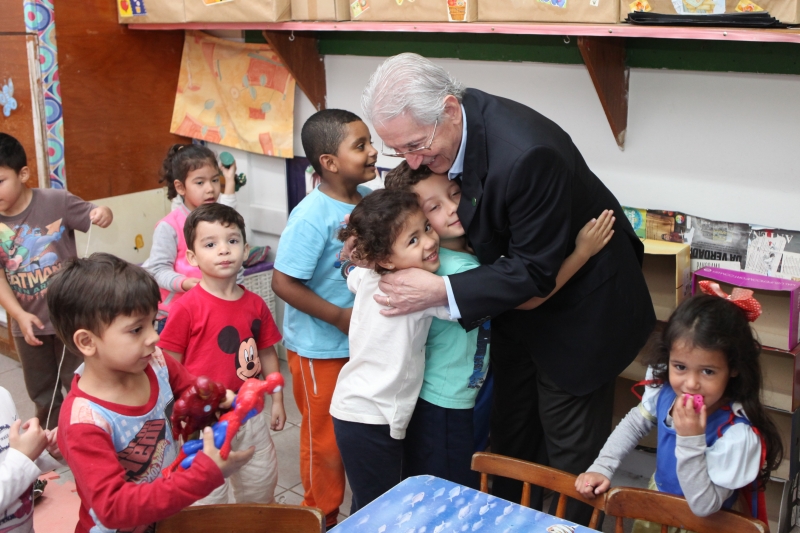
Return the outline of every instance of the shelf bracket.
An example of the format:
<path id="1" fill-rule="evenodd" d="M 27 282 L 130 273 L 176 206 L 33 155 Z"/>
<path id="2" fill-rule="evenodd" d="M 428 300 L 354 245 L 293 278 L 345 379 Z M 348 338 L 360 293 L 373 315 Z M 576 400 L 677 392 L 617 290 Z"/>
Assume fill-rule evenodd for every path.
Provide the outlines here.
<path id="1" fill-rule="evenodd" d="M 272 47 L 274 51 L 295 79 L 297 83 L 317 110 L 326 109 L 326 82 L 324 61 L 318 50 L 318 40 L 312 32 L 278 31 L 267 30 L 262 32 L 265 39 Z"/>
<path id="2" fill-rule="evenodd" d="M 601 37 L 579 36 L 578 41 L 578 46 L 605 113 L 615 139 L 620 149 L 623 151 L 627 125 L 628 103 L 629 69 L 626 64 L 626 56 L 625 39 L 617 37 Z"/>

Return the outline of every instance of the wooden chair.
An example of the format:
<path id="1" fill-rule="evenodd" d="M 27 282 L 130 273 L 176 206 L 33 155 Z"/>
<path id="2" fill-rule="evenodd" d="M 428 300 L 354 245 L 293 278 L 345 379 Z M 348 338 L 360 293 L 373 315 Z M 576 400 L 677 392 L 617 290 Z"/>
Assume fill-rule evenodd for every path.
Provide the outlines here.
<path id="1" fill-rule="evenodd" d="M 325 533 L 325 516 L 320 509 L 307 507 L 273 504 L 227 504 L 189 507 L 169 518 L 158 523 L 156 529 L 156 533 L 183 533 L 189 531 L 193 533 L 218 533 L 222 532 L 253 533 Z"/>
<path id="2" fill-rule="evenodd" d="M 472 462 L 472 469 L 481 473 L 481 492 L 488 493 L 488 474 L 519 480 L 523 482 L 521 505 L 530 507 L 530 500 L 531 484 L 538 486 L 560 493 L 556 513 L 557 517 L 564 519 L 568 497 L 595 507 L 588 527 L 594 529 L 604 508 L 604 497 L 600 496 L 591 500 L 584 497 L 574 489 L 576 476 L 553 468 L 501 455 L 485 452 L 478 452 L 473 455 Z"/>
<path id="3" fill-rule="evenodd" d="M 644 520 L 662 525 L 661 532 L 666 533 L 668 526 L 678 527 L 698 533 L 766 533 L 770 530 L 763 522 L 736 512 L 721 510 L 707 517 L 699 517 L 694 514 L 684 498 L 675 495 L 639 488 L 618 487 L 612 489 L 607 493 L 605 509 L 607 515 L 616 517 L 615 533 L 623 533 L 623 518 Z"/>

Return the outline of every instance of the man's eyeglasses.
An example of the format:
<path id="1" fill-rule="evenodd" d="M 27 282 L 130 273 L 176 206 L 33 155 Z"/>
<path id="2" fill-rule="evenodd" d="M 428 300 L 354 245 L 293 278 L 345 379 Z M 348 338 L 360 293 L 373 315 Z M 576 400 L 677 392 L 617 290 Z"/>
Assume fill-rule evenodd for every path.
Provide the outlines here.
<path id="1" fill-rule="evenodd" d="M 382 155 L 389 157 L 404 157 L 405 155 L 425 150 L 429 150 L 431 148 L 435 135 L 438 123 L 438 118 L 434 124 L 433 131 L 429 141 L 426 145 L 401 152 L 397 152 L 396 150 L 392 149 L 387 150 L 382 140 L 382 147 L 381 151 Z"/>

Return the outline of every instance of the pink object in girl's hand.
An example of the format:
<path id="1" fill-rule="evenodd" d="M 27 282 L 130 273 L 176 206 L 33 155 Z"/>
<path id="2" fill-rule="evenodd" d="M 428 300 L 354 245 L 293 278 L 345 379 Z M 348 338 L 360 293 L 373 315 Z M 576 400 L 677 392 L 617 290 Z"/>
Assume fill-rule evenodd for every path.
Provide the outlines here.
<path id="1" fill-rule="evenodd" d="M 684 396 L 687 400 L 691 399 L 693 404 L 694 410 L 698 413 L 700 412 L 704 404 L 704 400 L 702 395 L 698 394 L 694 395 L 688 394 L 684 394 Z"/>

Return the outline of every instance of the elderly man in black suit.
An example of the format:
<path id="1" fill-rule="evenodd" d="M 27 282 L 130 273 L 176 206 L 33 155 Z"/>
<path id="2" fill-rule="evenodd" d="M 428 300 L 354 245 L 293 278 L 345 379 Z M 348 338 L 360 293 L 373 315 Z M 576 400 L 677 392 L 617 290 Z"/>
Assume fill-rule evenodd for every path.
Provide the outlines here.
<path id="1" fill-rule="evenodd" d="M 444 278 L 416 269 L 385 275 L 380 287 L 387 297 L 376 295 L 376 301 L 388 307 L 383 314 L 403 314 L 437 305 L 449 305 L 450 313 L 468 330 L 492 319 L 491 357 L 495 379 L 495 395 L 491 428 L 491 447 L 494 452 L 549 465 L 576 474 L 586 470 L 610 434 L 614 378 L 632 361 L 655 325 L 655 313 L 641 270 L 643 248 L 614 196 L 591 171 L 571 139 L 559 126 L 530 108 L 516 102 L 462 86 L 443 69 L 417 54 L 403 54 L 387 59 L 372 76 L 361 98 L 364 112 L 383 141 L 385 154 L 404 157 L 413 169 L 425 164 L 433 171 L 461 181 L 462 195 L 458 212 L 467 237 L 482 267 Z M 592 258 L 559 292 L 534 311 L 518 311 L 513 309 L 533 296 L 545 297 L 552 291 L 560 265 L 574 248 L 576 236 L 586 221 L 611 208 L 616 216 L 615 233 L 606 247 Z M 511 500 L 519 500 L 520 484 L 507 480 L 496 480 L 493 494 Z M 567 518 L 586 524 L 590 511 L 574 501 Z"/>

